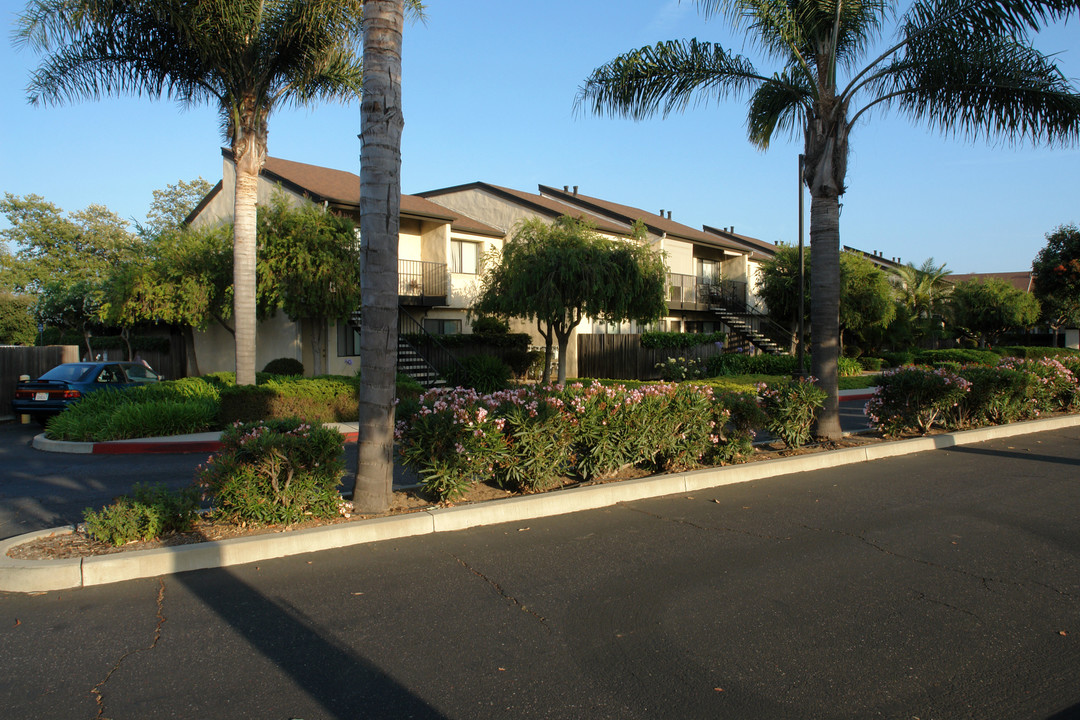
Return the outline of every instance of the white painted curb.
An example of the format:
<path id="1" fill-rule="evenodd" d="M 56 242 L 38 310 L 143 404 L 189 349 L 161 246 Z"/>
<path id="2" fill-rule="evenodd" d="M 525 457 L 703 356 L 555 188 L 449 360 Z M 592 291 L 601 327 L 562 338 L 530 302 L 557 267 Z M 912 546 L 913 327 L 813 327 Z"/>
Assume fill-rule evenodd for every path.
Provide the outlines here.
<path id="1" fill-rule="evenodd" d="M 203 569 L 229 566 L 365 543 L 538 518 L 606 507 L 623 502 L 690 492 L 732 484 L 763 479 L 1027 434 L 1080 426 L 1080 414 L 1026 422 L 784 458 L 642 478 L 413 513 L 295 531 L 280 532 L 221 541 L 68 560 L 32 561 L 7 557 L 9 548 L 52 534 L 73 532 L 71 527 L 34 532 L 0 542 L 0 591 L 29 592 L 66 589 Z"/>

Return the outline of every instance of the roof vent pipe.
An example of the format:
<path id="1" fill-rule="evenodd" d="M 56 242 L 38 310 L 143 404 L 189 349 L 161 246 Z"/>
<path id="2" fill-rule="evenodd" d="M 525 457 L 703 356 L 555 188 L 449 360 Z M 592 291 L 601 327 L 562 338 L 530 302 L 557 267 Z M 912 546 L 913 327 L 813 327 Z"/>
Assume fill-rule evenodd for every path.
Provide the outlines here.
<path id="1" fill-rule="evenodd" d="M 670 211 L 667 211 L 667 215 L 666 216 L 668 220 L 671 220 L 672 216 L 672 211 L 668 210 Z"/>
<path id="2" fill-rule="evenodd" d="M 569 191 L 569 187 L 568 185 L 564 185 L 563 188 L 563 192 L 567 192 Z"/>
<path id="3" fill-rule="evenodd" d="M 735 234 L 735 227 L 733 224 L 730 229 L 730 233 Z"/>
<path id="4" fill-rule="evenodd" d="M 574 185 L 573 188 L 573 195 L 576 196 L 578 195 L 578 190 L 579 186 L 578 185 Z"/>
<path id="5" fill-rule="evenodd" d="M 664 216 L 665 212 L 665 211 L 662 207 L 660 211 L 659 210 L 659 214 L 662 218 Z"/>

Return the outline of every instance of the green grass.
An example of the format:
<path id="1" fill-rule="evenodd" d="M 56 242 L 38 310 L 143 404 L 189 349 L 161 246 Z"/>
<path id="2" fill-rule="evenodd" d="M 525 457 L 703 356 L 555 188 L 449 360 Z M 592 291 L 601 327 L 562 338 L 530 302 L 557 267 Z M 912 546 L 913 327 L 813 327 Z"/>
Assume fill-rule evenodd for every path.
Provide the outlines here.
<path id="1" fill-rule="evenodd" d="M 741 392 L 747 391 L 756 392 L 756 386 L 761 383 L 774 383 L 789 379 L 787 375 L 745 374 L 739 375 L 724 376 L 688 381 L 700 385 L 707 385 L 718 390 Z M 874 374 L 838 378 L 838 385 L 840 390 L 864 389 L 876 386 L 879 375 Z M 601 379 L 597 381 L 605 386 L 622 385 L 632 388 L 661 381 L 646 381 Z M 567 380 L 567 384 L 577 382 L 587 385 L 593 383 L 592 379 L 571 378 Z"/>

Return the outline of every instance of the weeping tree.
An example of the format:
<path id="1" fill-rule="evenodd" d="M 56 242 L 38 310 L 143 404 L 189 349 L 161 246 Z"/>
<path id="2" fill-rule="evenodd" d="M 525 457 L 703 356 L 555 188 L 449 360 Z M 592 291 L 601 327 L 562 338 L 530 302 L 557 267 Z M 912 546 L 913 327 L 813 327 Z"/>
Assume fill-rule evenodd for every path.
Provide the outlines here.
<path id="1" fill-rule="evenodd" d="M 892 110 L 949 134 L 1054 144 L 1075 143 L 1080 135 L 1080 95 L 1050 57 L 1031 47 L 1031 36 L 1047 23 L 1078 15 L 1078 0 L 917 0 L 899 17 L 895 0 L 695 0 L 705 18 L 721 15 L 776 65 L 761 71 L 749 59 L 715 43 L 692 40 L 662 42 L 623 54 L 592 72 L 579 92 L 577 104 L 595 112 L 639 119 L 684 111 L 693 101 L 747 98 L 749 140 L 764 151 L 778 133 L 799 133 L 805 157 L 803 180 L 811 195 L 812 296 L 812 371 L 829 397 L 818 418 L 817 435 L 833 439 L 841 435 L 837 389 L 837 364 L 840 339 L 840 197 L 845 193 L 849 137 L 856 126 L 874 111 Z M 893 38 L 882 41 L 891 26 Z"/>
<path id="2" fill-rule="evenodd" d="M 482 278 L 482 289 L 472 309 L 474 313 L 524 318 L 535 322 L 545 342 L 544 382 L 548 382 L 553 344 L 559 348 L 557 382 L 565 383 L 567 350 L 570 336 L 586 317 L 617 323 L 630 320 L 652 322 L 666 313 L 667 271 L 661 256 L 646 245 L 644 225 L 635 224 L 632 237 L 625 241 L 602 237 L 588 222 L 563 215 L 550 224 L 536 218 L 521 222 L 497 259 L 488 263 Z"/>
<path id="3" fill-rule="evenodd" d="M 32 104 L 57 104 L 112 95 L 132 95 L 174 99 L 184 106 L 207 103 L 217 108 L 236 168 L 234 195 L 234 301 L 236 383 L 254 385 L 256 332 L 256 206 L 258 177 L 267 156 L 268 118 L 281 105 L 354 100 L 361 89 L 361 62 L 354 52 L 360 33 L 361 0 L 52 0 L 38 0 L 29 4 L 18 21 L 16 41 L 44 55 L 41 65 L 32 73 L 27 94 Z"/>

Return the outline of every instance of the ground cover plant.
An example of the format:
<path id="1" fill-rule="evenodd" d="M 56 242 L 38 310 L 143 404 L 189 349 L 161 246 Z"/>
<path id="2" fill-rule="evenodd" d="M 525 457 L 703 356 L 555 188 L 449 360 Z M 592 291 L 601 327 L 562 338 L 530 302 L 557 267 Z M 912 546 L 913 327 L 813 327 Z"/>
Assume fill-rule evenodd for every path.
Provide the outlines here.
<path id="1" fill-rule="evenodd" d="M 193 486 L 173 493 L 162 485 L 135 484 L 131 494 L 119 497 L 113 503 L 97 512 L 87 508 L 84 513 L 86 533 L 94 539 L 116 546 L 135 541 L 155 539 L 170 533 L 190 531 L 193 526 L 199 506 L 199 494 Z"/>

